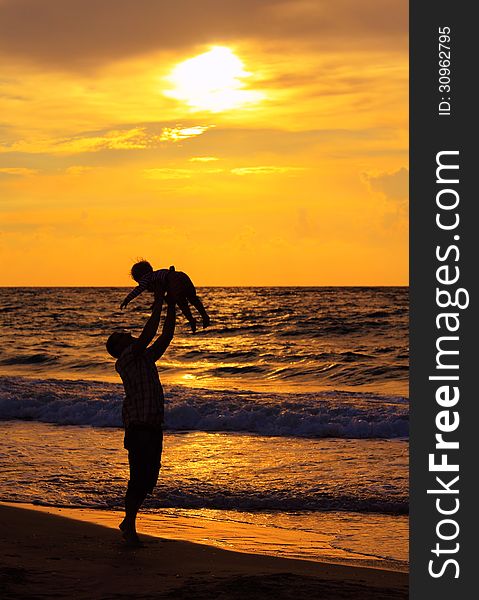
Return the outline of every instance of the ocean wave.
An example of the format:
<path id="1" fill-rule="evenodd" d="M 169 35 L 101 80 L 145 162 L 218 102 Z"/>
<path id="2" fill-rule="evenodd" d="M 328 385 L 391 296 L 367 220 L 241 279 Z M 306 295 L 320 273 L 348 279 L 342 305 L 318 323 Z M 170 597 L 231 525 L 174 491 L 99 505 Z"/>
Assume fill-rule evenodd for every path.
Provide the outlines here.
<path id="1" fill-rule="evenodd" d="M 205 333 L 209 334 L 226 335 L 255 333 L 268 331 L 267 325 L 259 325 L 255 324 L 253 325 L 231 326 L 214 327 L 214 325 Z M 197 333 L 201 333 L 201 329 L 200 331 Z"/>
<path id="2" fill-rule="evenodd" d="M 172 431 L 215 431 L 244 432 L 268 436 L 363 438 L 403 438 L 408 436 L 408 403 L 406 398 L 366 393 L 332 392 L 308 393 L 277 393 L 230 390 L 212 390 L 174 386 L 166 388 L 165 428 Z M 117 384 L 87 381 L 36 380 L 19 377 L 0 377 L 0 420 L 18 419 L 69 425 L 86 425 L 98 427 L 121 427 L 122 386 Z"/>
<path id="3" fill-rule="evenodd" d="M 189 482 L 187 491 L 179 491 L 177 487 L 167 485 L 161 479 L 153 495 L 145 501 L 144 508 L 149 509 L 171 508 L 190 509 L 235 510 L 250 512 L 265 511 L 297 512 L 312 511 L 335 511 L 368 512 L 395 514 L 409 514 L 409 505 L 407 497 L 397 498 L 378 495 L 359 497 L 347 494 L 335 496 L 324 494 L 295 494 L 284 491 L 258 492 L 247 490 L 238 491 L 213 489 L 208 491 L 202 488 L 195 489 L 194 482 Z M 124 486 L 119 486 L 116 492 L 101 495 L 95 498 L 91 496 L 75 496 L 70 499 L 64 498 L 62 503 L 34 499 L 32 504 L 80 508 L 107 509 L 121 509 L 124 503 Z M 32 499 L 21 496 L 14 497 L 10 496 L 0 497 L 0 501 L 32 501 Z"/>
<path id="4" fill-rule="evenodd" d="M 234 374 L 255 373 L 267 373 L 267 369 L 258 365 L 245 365 L 243 366 L 222 366 L 213 368 L 208 370 L 208 373 L 212 375 Z"/>
<path id="5" fill-rule="evenodd" d="M 157 497 L 152 499 L 149 505 L 152 508 L 171 508 L 232 510 L 251 511 L 280 511 L 285 512 L 308 511 L 336 511 L 375 512 L 395 514 L 408 514 L 408 498 L 396 498 L 379 495 L 375 495 L 360 497 L 347 494 L 340 494 L 336 495 L 306 492 L 295 493 L 294 489 L 261 491 L 247 490 L 235 491 L 231 490 L 227 492 L 215 489 L 209 491 L 202 488 L 196 491 L 194 487 L 186 491 L 178 491 L 160 483 Z"/>
<path id="6" fill-rule="evenodd" d="M 187 360 L 191 359 L 196 360 L 200 359 L 205 360 L 239 360 L 256 359 L 258 356 L 258 352 L 252 350 L 238 351 L 204 351 L 200 349 L 191 349 L 179 355 L 182 360 Z"/>
<path id="7" fill-rule="evenodd" d="M 57 357 L 46 353 L 35 353 L 31 354 L 28 354 L 6 357 L 0 360 L 0 365 L 8 366 L 21 365 L 49 364 L 52 364 L 58 361 Z"/>

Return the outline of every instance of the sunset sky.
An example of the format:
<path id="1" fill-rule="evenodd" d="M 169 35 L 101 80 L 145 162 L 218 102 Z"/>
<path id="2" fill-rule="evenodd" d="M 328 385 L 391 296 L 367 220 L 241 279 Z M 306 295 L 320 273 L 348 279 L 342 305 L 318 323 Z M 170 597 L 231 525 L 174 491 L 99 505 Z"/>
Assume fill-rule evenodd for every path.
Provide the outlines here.
<path id="1" fill-rule="evenodd" d="M 197 285 L 406 285 L 408 280 L 408 58 L 407 1 L 403 0 L 121 0 L 0 0 L 0 285 L 132 285 L 127 272 L 136 257 L 146 257 L 156 269 L 173 265 L 189 274 Z"/>

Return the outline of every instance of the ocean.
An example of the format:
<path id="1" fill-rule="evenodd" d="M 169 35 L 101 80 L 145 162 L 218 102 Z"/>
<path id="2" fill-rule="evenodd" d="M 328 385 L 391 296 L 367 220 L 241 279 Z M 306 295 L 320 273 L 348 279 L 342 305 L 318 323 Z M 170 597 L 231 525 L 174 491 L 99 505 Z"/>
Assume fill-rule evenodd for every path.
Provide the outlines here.
<path id="1" fill-rule="evenodd" d="M 180 314 L 174 340 L 158 367 L 165 392 L 166 437 L 159 487 L 145 505 L 148 513 L 169 512 L 215 520 L 229 520 L 296 532 L 328 531 L 332 546 L 366 556 L 406 563 L 407 559 L 408 469 L 408 288 L 341 288 L 200 288 L 198 292 L 210 314 L 213 324 L 193 335 L 184 317 Z M 122 386 L 103 344 L 111 331 L 127 329 L 139 334 L 152 300 L 144 294 L 122 312 L 118 308 L 127 288 L 0 288 L 0 318 L 3 342 L 0 351 L 0 426 L 2 437 L 0 456 L 0 500 L 96 509 L 121 509 L 127 476 L 126 452 L 122 448 L 121 412 Z M 314 547 L 302 548 L 300 534 L 296 545 L 275 552 L 314 560 Z"/>

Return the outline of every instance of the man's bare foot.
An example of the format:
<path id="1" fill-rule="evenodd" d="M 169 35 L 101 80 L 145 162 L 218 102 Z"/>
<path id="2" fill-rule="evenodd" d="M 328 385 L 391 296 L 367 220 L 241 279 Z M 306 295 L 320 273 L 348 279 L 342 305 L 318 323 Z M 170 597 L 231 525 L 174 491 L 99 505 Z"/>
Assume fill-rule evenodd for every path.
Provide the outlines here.
<path id="1" fill-rule="evenodd" d="M 190 322 L 190 326 L 193 334 L 196 333 L 197 327 L 196 319 L 193 318 Z"/>
<path id="2" fill-rule="evenodd" d="M 143 547 L 144 545 L 143 543 L 138 536 L 136 532 L 132 531 L 124 531 L 123 534 L 123 538 L 127 545 L 131 547 Z"/>
<path id="3" fill-rule="evenodd" d="M 141 547 L 144 545 L 141 541 L 134 529 L 129 529 L 124 519 L 119 525 L 119 528 L 122 532 L 122 536 L 128 546 L 137 547 Z"/>
<path id="4" fill-rule="evenodd" d="M 128 546 L 137 547 L 142 547 L 143 545 L 142 541 L 141 541 L 136 532 L 136 531 L 124 528 L 123 530 L 122 528 L 122 536 L 124 540 Z"/>
<path id="5" fill-rule="evenodd" d="M 207 315 L 206 314 L 203 318 L 202 323 L 203 321 L 203 328 L 205 328 L 209 326 L 210 324 L 210 317 Z"/>

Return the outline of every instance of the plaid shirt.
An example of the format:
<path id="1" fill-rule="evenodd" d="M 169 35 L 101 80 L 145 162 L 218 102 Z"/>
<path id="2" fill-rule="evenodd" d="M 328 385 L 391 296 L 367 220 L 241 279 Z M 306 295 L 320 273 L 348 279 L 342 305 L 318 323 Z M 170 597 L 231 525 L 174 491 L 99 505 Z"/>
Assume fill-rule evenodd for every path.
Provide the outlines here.
<path id="1" fill-rule="evenodd" d="M 125 393 L 122 411 L 123 422 L 125 429 L 133 424 L 160 426 L 163 424 L 164 412 L 164 398 L 156 364 L 148 349 L 142 353 L 134 353 L 134 344 L 130 344 L 122 353 L 115 364 L 115 368 L 123 382 Z"/>

